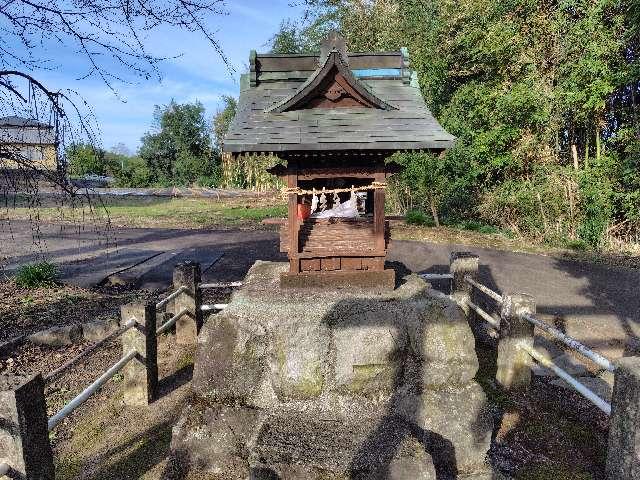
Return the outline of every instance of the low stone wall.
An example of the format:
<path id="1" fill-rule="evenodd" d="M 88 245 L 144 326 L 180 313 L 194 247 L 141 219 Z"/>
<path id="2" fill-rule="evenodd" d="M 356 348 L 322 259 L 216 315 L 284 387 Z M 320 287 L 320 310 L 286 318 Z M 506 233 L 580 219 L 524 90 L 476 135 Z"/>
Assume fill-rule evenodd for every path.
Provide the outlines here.
<path id="1" fill-rule="evenodd" d="M 288 269 L 285 263 L 257 262 L 250 270 L 242 288 L 236 292 L 225 311 L 210 318 L 199 334 L 193 383 L 194 397 L 174 430 L 172 449 L 184 468 L 219 475 L 226 479 L 284 479 L 357 478 L 438 479 L 459 475 L 484 475 L 487 471 L 485 456 L 489 448 L 492 425 L 483 391 L 473 379 L 478 368 L 473 336 L 461 309 L 449 299 L 429 289 L 427 284 L 414 274 L 405 278 L 403 285 L 390 293 L 342 290 L 280 289 L 280 273 Z"/>

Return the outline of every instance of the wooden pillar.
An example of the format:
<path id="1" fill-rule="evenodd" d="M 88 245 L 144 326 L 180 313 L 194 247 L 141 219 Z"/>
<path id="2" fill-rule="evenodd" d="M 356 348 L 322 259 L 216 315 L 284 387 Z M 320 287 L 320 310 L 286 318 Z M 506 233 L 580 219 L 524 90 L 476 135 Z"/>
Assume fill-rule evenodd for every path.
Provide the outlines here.
<path id="1" fill-rule="evenodd" d="M 506 390 L 525 390 L 529 387 L 531 380 L 531 369 L 533 362 L 531 357 L 520 345 L 526 345 L 533 348 L 534 336 L 534 325 L 520 316 L 525 313 L 534 314 L 536 310 L 535 300 L 532 296 L 525 294 L 515 294 L 511 295 L 504 295 L 501 313 L 497 362 L 496 382 Z"/>
<path id="2" fill-rule="evenodd" d="M 385 250 L 385 189 L 379 188 L 374 190 L 374 213 L 373 217 L 374 227 L 375 249 L 378 253 L 383 254 Z M 384 164 L 378 164 L 376 170 L 374 181 L 384 183 L 385 181 Z M 381 269 L 385 269 L 383 264 Z"/>
<path id="3" fill-rule="evenodd" d="M 157 345 L 155 303 L 139 304 L 132 303 L 121 307 L 121 324 L 123 325 L 133 318 L 137 321 L 135 326 L 121 336 L 124 356 L 133 350 L 137 352 L 136 357 L 123 368 L 124 380 L 124 404 L 131 406 L 145 406 L 151 403 L 157 397 L 158 385 Z"/>
<path id="4" fill-rule="evenodd" d="M 298 256 L 299 250 L 299 239 L 298 235 L 299 229 L 298 225 L 297 212 L 298 194 L 288 194 L 288 214 L 289 236 L 289 249 L 290 273 L 300 273 L 300 264 Z M 287 188 L 296 188 L 298 185 L 298 174 L 297 161 L 290 159 L 289 162 L 287 177 Z"/>
<path id="5" fill-rule="evenodd" d="M 613 391 L 606 469 L 607 480 L 631 480 L 640 478 L 640 357 L 624 357 L 616 362 L 615 379 Z"/>
<path id="6" fill-rule="evenodd" d="M 186 309 L 188 313 L 179 318 L 176 323 L 176 340 L 177 344 L 186 345 L 195 345 L 197 342 L 197 336 L 203 323 L 203 315 L 201 310 L 202 302 L 201 290 L 198 287 L 201 280 L 201 269 L 199 263 L 189 261 L 175 265 L 173 273 L 173 286 L 175 290 L 185 285 L 188 289 L 174 299 L 174 314 Z"/>
<path id="7" fill-rule="evenodd" d="M 44 384 L 43 377 L 39 374 L 32 377 L 0 376 L 0 464 L 5 463 L 9 466 L 9 471 L 6 476 L 0 474 L 0 478 L 14 479 L 54 480 L 55 475 L 52 450 L 49 441 L 49 434 L 47 426 L 47 411 L 44 393 Z"/>

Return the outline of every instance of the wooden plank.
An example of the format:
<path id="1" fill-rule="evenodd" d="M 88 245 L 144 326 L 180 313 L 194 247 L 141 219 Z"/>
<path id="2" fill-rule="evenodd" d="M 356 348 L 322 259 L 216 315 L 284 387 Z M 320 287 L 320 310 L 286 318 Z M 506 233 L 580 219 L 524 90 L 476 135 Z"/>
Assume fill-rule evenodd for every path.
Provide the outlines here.
<path id="1" fill-rule="evenodd" d="M 256 63 L 259 72 L 280 72 L 309 70 L 313 71 L 317 69 L 318 55 L 290 56 L 278 56 L 258 55 Z"/>
<path id="2" fill-rule="evenodd" d="M 340 270 L 341 266 L 341 261 L 340 257 L 331 257 L 327 258 L 321 258 L 321 271 L 329 271 Z"/>
<path id="3" fill-rule="evenodd" d="M 384 270 L 384 257 L 367 257 L 362 259 L 363 270 L 376 271 L 380 271 Z"/>
<path id="4" fill-rule="evenodd" d="M 300 270 L 304 272 L 305 271 L 317 271 L 321 270 L 321 258 L 311 258 L 309 259 L 300 259 Z"/>
<path id="5" fill-rule="evenodd" d="M 341 268 L 344 270 L 362 270 L 362 258 L 358 257 L 343 257 L 341 261 Z"/>
<path id="6" fill-rule="evenodd" d="M 256 60 L 256 69 L 260 72 L 282 72 L 293 71 L 316 70 L 318 67 L 319 55 L 285 55 L 280 56 L 264 54 L 258 54 Z M 400 52 L 385 52 L 383 53 L 349 53 L 348 57 L 349 67 L 354 70 L 384 68 L 402 68 L 402 57 Z"/>
<path id="7" fill-rule="evenodd" d="M 288 195 L 288 214 L 289 236 L 289 248 L 288 248 L 290 263 L 290 273 L 299 273 L 300 266 L 298 259 L 299 244 L 298 233 L 299 229 L 297 217 L 297 211 L 298 195 L 294 193 Z M 297 177 L 297 162 L 289 162 L 293 164 L 289 166 L 289 173 L 287 176 L 287 186 L 290 188 L 294 188 L 298 186 Z"/>
<path id="8" fill-rule="evenodd" d="M 375 240 L 375 245 L 377 250 L 385 250 L 385 244 L 384 232 L 385 226 L 385 189 L 376 189 L 374 192 L 374 210 L 373 225 Z M 384 165 L 378 165 L 378 169 L 375 175 L 375 181 L 383 183 L 385 180 Z"/>
<path id="9" fill-rule="evenodd" d="M 299 79 L 300 80 L 305 80 L 314 72 L 311 70 L 297 70 L 293 71 L 287 71 L 283 72 L 277 71 L 272 71 L 274 72 L 267 71 L 259 75 L 259 82 L 267 82 L 271 81 L 280 83 L 287 80 Z M 267 86 L 262 84 L 261 86 Z"/>

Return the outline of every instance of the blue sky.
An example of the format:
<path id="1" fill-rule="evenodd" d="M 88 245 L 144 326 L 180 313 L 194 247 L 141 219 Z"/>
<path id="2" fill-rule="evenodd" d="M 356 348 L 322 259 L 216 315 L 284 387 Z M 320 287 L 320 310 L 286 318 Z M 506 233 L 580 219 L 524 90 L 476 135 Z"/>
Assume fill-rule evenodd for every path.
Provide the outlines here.
<path id="1" fill-rule="evenodd" d="M 277 30 L 282 20 L 299 15 L 301 7 L 291 5 L 294 0 L 227 0 L 226 4 L 227 16 L 211 16 L 209 26 L 216 33 L 224 52 L 237 72 L 233 76 L 220 57 L 202 35 L 176 30 L 163 30 L 148 37 L 146 43 L 154 54 L 172 58 L 163 62 L 160 67 L 163 79 L 159 82 L 157 77 L 147 81 L 128 77 L 133 83 L 116 83 L 117 96 L 98 78 L 79 79 L 88 71 L 87 62 L 72 49 L 57 49 L 55 57 L 60 66 L 50 71 L 38 72 L 38 78 L 43 80 L 50 89 L 70 88 L 78 92 L 92 107 L 100 129 L 100 141 L 107 150 L 121 141 L 134 151 L 138 148 L 140 137 L 151 128 L 154 105 L 166 105 L 172 98 L 179 102 L 201 101 L 206 106 L 208 118 L 212 117 L 219 106 L 221 95 L 239 95 L 239 74 L 247 71 L 249 50 L 268 51 L 267 43 Z M 109 67 L 116 73 L 127 77 L 127 70 L 114 61 Z"/>

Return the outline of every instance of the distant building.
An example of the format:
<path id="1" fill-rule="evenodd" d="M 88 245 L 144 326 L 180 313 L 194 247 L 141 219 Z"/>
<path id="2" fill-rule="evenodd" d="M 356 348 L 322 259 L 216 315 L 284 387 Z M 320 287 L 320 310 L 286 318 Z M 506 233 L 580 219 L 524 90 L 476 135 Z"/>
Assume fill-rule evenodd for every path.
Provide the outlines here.
<path id="1" fill-rule="evenodd" d="M 14 116 L 0 117 L 0 169 L 5 170 L 22 169 L 12 158 L 18 158 L 23 162 L 28 162 L 36 169 L 42 171 L 57 171 L 57 147 L 55 131 L 53 126 L 35 120 Z"/>

